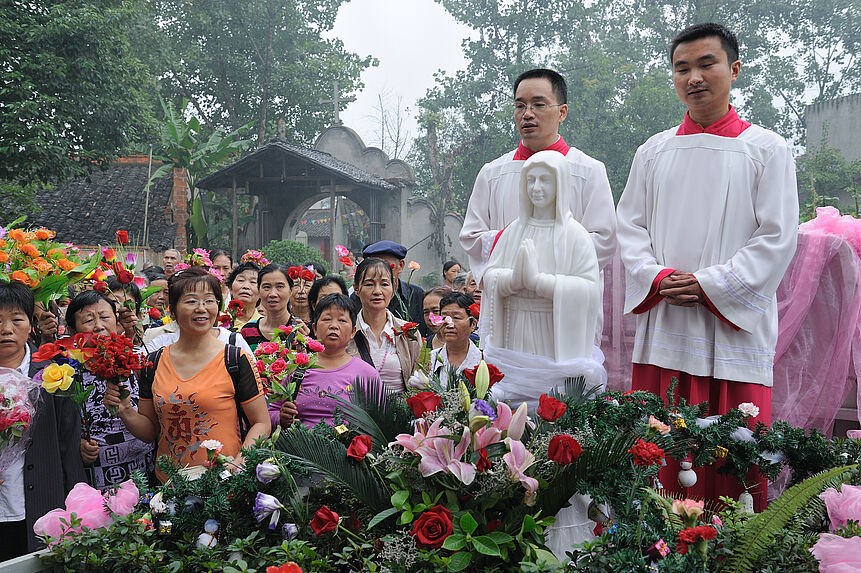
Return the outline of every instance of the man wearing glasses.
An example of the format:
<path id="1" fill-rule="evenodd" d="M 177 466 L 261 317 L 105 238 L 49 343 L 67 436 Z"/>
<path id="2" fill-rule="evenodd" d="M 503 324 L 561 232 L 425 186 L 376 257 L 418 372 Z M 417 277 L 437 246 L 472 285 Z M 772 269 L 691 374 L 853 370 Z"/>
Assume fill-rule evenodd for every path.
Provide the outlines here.
<path id="1" fill-rule="evenodd" d="M 576 199 L 572 204 L 572 214 L 589 232 L 595 246 L 600 268 L 604 267 L 613 256 L 616 246 L 616 222 L 613 198 L 604 165 L 575 148 L 569 147 L 559 133 L 559 125 L 566 119 L 568 111 L 566 82 L 560 74 L 548 69 L 534 69 L 521 74 L 514 83 L 514 100 L 512 108 L 516 125 L 521 137 L 518 148 L 483 166 L 476 179 L 459 239 L 468 256 L 470 269 L 479 286 L 492 247 L 498 234 L 518 217 L 520 172 L 525 160 L 538 151 L 550 149 L 565 154 Z"/>

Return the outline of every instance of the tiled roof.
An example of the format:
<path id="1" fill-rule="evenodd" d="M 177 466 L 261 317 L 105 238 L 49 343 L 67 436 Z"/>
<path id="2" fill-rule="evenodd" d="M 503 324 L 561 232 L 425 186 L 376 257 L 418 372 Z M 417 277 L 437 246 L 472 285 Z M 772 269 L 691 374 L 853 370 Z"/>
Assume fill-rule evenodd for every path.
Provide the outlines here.
<path id="1" fill-rule="evenodd" d="M 206 189 L 225 188 L 232 186 L 232 176 L 242 177 L 246 173 L 253 179 L 259 167 L 260 162 L 279 160 L 284 157 L 295 159 L 301 162 L 313 164 L 324 172 L 350 181 L 354 183 L 392 191 L 398 189 L 398 186 L 348 163 L 338 159 L 327 153 L 276 140 L 199 181 L 197 187 Z"/>
<path id="2" fill-rule="evenodd" d="M 146 157 L 133 157 L 107 165 L 106 169 L 95 169 L 86 176 L 68 181 L 52 189 L 43 189 L 37 192 L 37 200 L 43 211 L 28 217 L 26 225 L 42 225 L 55 231 L 59 240 L 84 245 L 103 245 L 114 242 L 116 230 L 127 230 L 132 241 L 136 243 L 142 240 L 145 203 L 144 191 L 148 176 L 148 162 Z M 149 244 L 151 249 L 160 252 L 172 247 L 176 226 L 171 217 L 170 198 L 173 178 L 169 175 L 153 182 L 150 188 L 148 224 Z M 154 162 L 153 171 L 160 165 Z"/>

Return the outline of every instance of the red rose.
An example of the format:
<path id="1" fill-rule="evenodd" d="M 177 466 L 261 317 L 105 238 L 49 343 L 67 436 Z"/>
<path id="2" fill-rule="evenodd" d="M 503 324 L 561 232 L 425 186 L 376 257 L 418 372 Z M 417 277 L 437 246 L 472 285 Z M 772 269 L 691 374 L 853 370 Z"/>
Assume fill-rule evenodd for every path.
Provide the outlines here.
<path id="1" fill-rule="evenodd" d="M 117 279 L 120 284 L 127 284 L 131 283 L 134 279 L 134 274 L 125 269 L 121 269 L 117 274 Z"/>
<path id="2" fill-rule="evenodd" d="M 105 281 L 95 281 L 93 285 L 93 289 L 98 292 L 104 295 L 107 291 L 107 285 Z"/>
<path id="3" fill-rule="evenodd" d="M 240 311 L 240 312 L 244 310 L 244 302 L 238 299 L 233 299 L 229 302 L 228 307 L 228 309 Z"/>
<path id="4" fill-rule="evenodd" d="M 274 374 L 279 374 L 283 372 L 287 367 L 287 362 L 283 359 L 279 358 L 272 363 L 269 367 L 270 371 Z"/>
<path id="5" fill-rule="evenodd" d="M 129 243 L 129 239 L 127 231 L 123 230 L 116 230 L 116 239 L 118 244 L 122 245 L 126 245 Z"/>
<path id="6" fill-rule="evenodd" d="M 661 465 L 664 455 L 664 450 L 660 448 L 655 444 L 651 442 L 647 442 L 639 438 L 636 443 L 627 452 L 634 454 L 633 464 L 641 466 Z"/>
<path id="7" fill-rule="evenodd" d="M 548 458 L 560 465 L 568 465 L 579 457 L 583 451 L 581 446 L 577 440 L 570 436 L 566 435 L 556 435 L 551 439 L 548 449 Z"/>
<path id="8" fill-rule="evenodd" d="M 447 537 L 453 533 L 453 525 L 451 512 L 440 504 L 425 511 L 415 520 L 412 532 L 418 547 L 436 549 L 440 548 Z"/>
<path id="9" fill-rule="evenodd" d="M 471 304 L 468 308 L 470 315 L 476 318 L 479 318 L 480 314 L 480 303 L 475 303 Z"/>
<path id="10" fill-rule="evenodd" d="M 491 469 L 491 464 L 488 458 L 488 453 L 486 448 L 481 448 L 479 451 L 479 458 L 476 464 L 476 470 L 481 473 L 483 473 Z"/>
<path id="11" fill-rule="evenodd" d="M 488 389 L 504 378 L 504 376 L 499 369 L 492 364 L 488 363 L 487 365 L 490 378 Z M 475 376 L 477 367 L 463 371 L 463 374 L 472 385 L 475 386 Z"/>
<path id="12" fill-rule="evenodd" d="M 312 529 L 317 536 L 333 531 L 338 528 L 339 519 L 340 519 L 338 514 L 330 509 L 324 504 L 314 515 L 310 523 Z"/>
<path id="13" fill-rule="evenodd" d="M 148 310 L 148 315 L 151 319 L 156 320 L 157 320 L 161 318 L 161 313 L 158 309 L 153 307 Z"/>
<path id="14" fill-rule="evenodd" d="M 407 403 L 416 418 L 422 417 L 426 412 L 435 412 L 441 403 L 441 398 L 433 392 L 423 391 L 407 399 Z"/>
<path id="15" fill-rule="evenodd" d="M 316 278 L 316 274 L 312 271 L 307 269 L 303 269 L 300 274 L 300 278 L 305 281 L 308 281 L 313 282 Z"/>
<path id="16" fill-rule="evenodd" d="M 539 407 L 537 411 L 538 415 L 543 419 L 549 422 L 553 422 L 560 418 L 564 414 L 567 409 L 566 405 L 558 400 L 545 394 L 541 394 L 539 402 Z"/>
<path id="17" fill-rule="evenodd" d="M 280 566 L 270 566 L 266 568 L 266 573 L 303 573 L 303 571 L 299 565 L 292 561 L 290 561 L 285 563 Z"/>
<path id="18" fill-rule="evenodd" d="M 300 367 L 308 364 L 310 359 L 306 353 L 297 353 L 294 359 L 295 364 Z"/>
<path id="19" fill-rule="evenodd" d="M 302 272 L 302 268 L 293 266 L 288 268 L 288 276 L 290 279 L 295 281 L 296 279 L 300 278 L 301 272 Z"/>
<path id="20" fill-rule="evenodd" d="M 353 438 L 350 445 L 347 450 L 347 456 L 359 462 L 363 461 L 366 456 L 370 451 L 372 447 L 372 441 L 369 435 L 361 435 Z"/>

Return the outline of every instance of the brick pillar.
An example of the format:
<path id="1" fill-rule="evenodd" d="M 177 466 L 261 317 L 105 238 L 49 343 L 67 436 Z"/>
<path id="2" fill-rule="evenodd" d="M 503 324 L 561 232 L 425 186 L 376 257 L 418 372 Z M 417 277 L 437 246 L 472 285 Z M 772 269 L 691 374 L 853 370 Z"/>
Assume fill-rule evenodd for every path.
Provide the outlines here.
<path id="1" fill-rule="evenodd" d="M 177 224 L 173 247 L 184 254 L 187 250 L 187 237 L 186 224 L 189 218 L 187 206 L 188 204 L 188 190 L 187 169 L 183 168 L 173 168 L 173 188 L 171 196 L 171 205 L 173 220 Z"/>

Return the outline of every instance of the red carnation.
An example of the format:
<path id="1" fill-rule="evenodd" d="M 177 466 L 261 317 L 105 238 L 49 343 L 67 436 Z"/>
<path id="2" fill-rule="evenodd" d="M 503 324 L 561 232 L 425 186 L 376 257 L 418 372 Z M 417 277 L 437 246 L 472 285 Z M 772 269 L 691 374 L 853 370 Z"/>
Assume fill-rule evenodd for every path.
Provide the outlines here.
<path id="1" fill-rule="evenodd" d="M 158 309 L 153 307 L 148 310 L 148 315 L 151 319 L 156 320 L 157 320 L 161 318 L 161 313 Z"/>
<path id="2" fill-rule="evenodd" d="M 570 436 L 566 435 L 556 435 L 550 441 L 548 449 L 548 458 L 560 465 L 568 465 L 579 457 L 583 451 L 581 446 L 577 440 Z"/>
<path id="3" fill-rule="evenodd" d="M 238 299 L 232 299 L 228 305 L 228 309 L 232 310 L 236 310 L 240 312 L 244 310 L 244 302 Z"/>
<path id="4" fill-rule="evenodd" d="M 290 279 L 295 281 L 296 279 L 300 278 L 301 273 L 303 268 L 294 266 L 288 268 L 288 276 Z"/>
<path id="5" fill-rule="evenodd" d="M 654 443 L 638 439 L 636 443 L 627 452 L 634 454 L 633 464 L 640 466 L 644 466 L 661 465 L 664 455 L 664 450 L 660 448 Z"/>
<path id="6" fill-rule="evenodd" d="M 541 394 L 539 402 L 539 407 L 537 411 L 538 415 L 543 419 L 549 422 L 553 422 L 560 418 L 564 414 L 567 409 L 566 405 L 558 400 L 545 394 Z"/>
<path id="7" fill-rule="evenodd" d="M 476 470 L 481 473 L 483 473 L 491 469 L 491 464 L 488 458 L 488 453 L 486 448 L 481 448 L 478 453 L 479 453 L 479 458 L 476 464 Z"/>
<path id="8" fill-rule="evenodd" d="M 372 443 L 370 436 L 366 435 L 361 435 L 353 438 L 350 445 L 347 450 L 347 456 L 359 462 L 363 461 L 368 453 L 371 451 Z"/>
<path id="9" fill-rule="evenodd" d="M 687 553 L 689 549 L 689 545 L 695 544 L 701 540 L 705 541 L 716 538 L 717 530 L 710 526 L 705 525 L 684 529 L 678 533 L 678 541 L 676 549 L 678 553 L 683 555 Z M 704 543 L 699 549 L 702 551 L 706 550 Z"/>
<path id="10" fill-rule="evenodd" d="M 312 271 L 307 269 L 303 269 L 300 274 L 301 279 L 305 281 L 308 281 L 313 282 L 316 278 L 316 274 Z"/>
<path id="11" fill-rule="evenodd" d="M 451 512 L 445 506 L 437 505 L 422 513 L 415 521 L 412 531 L 417 547 L 432 549 L 437 549 L 441 547 L 447 537 L 453 533 L 453 525 Z"/>
<path id="12" fill-rule="evenodd" d="M 351 267 L 353 266 L 353 261 L 348 257 L 350 256 L 346 256 L 342 257 L 339 257 L 337 260 L 343 264 L 344 266 Z"/>
<path id="13" fill-rule="evenodd" d="M 476 302 L 476 303 L 471 304 L 468 308 L 470 315 L 476 318 L 479 318 L 480 314 L 480 303 Z"/>
<path id="14" fill-rule="evenodd" d="M 116 230 L 116 239 L 118 244 L 122 245 L 126 245 L 129 243 L 129 239 L 127 231 L 123 230 Z"/>
<path id="15" fill-rule="evenodd" d="M 317 536 L 333 531 L 338 527 L 340 516 L 325 505 L 324 505 L 316 511 L 310 523 L 312 529 Z"/>
<path id="16" fill-rule="evenodd" d="M 416 418 L 422 417 L 426 412 L 435 412 L 441 403 L 441 398 L 433 392 L 423 391 L 407 399 L 407 403 Z"/>
<path id="17" fill-rule="evenodd" d="M 499 369 L 492 364 L 488 363 L 487 365 L 490 377 L 489 388 L 504 378 L 504 376 Z M 475 376 L 477 368 L 476 366 L 475 368 L 464 370 L 463 374 L 472 385 L 475 386 Z"/>

